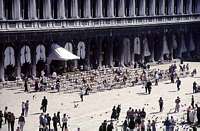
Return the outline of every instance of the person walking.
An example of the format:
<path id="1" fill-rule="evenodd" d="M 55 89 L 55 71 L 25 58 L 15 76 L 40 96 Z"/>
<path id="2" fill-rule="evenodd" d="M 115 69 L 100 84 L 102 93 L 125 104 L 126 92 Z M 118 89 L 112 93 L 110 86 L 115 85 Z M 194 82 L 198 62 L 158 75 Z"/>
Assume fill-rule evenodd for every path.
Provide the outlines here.
<path id="1" fill-rule="evenodd" d="M 10 118 L 11 126 L 11 131 L 14 131 L 15 118 L 14 113 L 12 113 Z"/>
<path id="2" fill-rule="evenodd" d="M 25 117 L 27 117 L 29 109 L 29 100 L 27 100 L 25 104 Z"/>
<path id="3" fill-rule="evenodd" d="M 65 115 L 67 114 L 64 114 L 62 120 L 62 131 L 64 131 L 65 128 L 65 131 L 69 128 L 67 127 L 68 117 Z"/>
<path id="4" fill-rule="evenodd" d="M 159 102 L 160 112 L 164 111 L 163 110 L 163 101 L 162 97 L 160 97 Z"/>
<path id="5" fill-rule="evenodd" d="M 54 115 L 52 119 L 53 123 L 54 131 L 58 131 L 57 125 L 58 121 L 58 119 L 56 115 L 56 113 L 54 113 Z"/>
<path id="6" fill-rule="evenodd" d="M 152 120 L 151 127 L 152 127 L 152 131 L 156 131 L 156 124 L 155 120 Z"/>
<path id="7" fill-rule="evenodd" d="M 82 87 L 80 93 L 81 102 L 83 102 L 83 97 L 84 93 Z"/>
<path id="8" fill-rule="evenodd" d="M 51 125 L 50 127 L 51 123 L 51 118 L 49 114 L 47 112 L 47 125 L 49 129 L 50 131 L 51 129 Z"/>
<path id="9" fill-rule="evenodd" d="M 21 115 L 22 113 L 24 117 L 25 113 L 25 102 L 22 102 L 21 109 L 22 107 L 22 110 Z"/>
<path id="10" fill-rule="evenodd" d="M 197 84 L 195 80 L 193 83 L 193 93 L 197 93 Z"/>
<path id="11" fill-rule="evenodd" d="M 117 115 L 116 113 L 116 118 L 118 121 L 120 114 L 121 110 L 121 106 L 119 104 L 116 110 Z"/>
<path id="12" fill-rule="evenodd" d="M 6 125 L 8 118 L 8 107 L 6 106 L 4 110 L 4 119 Z"/>
<path id="13" fill-rule="evenodd" d="M 8 112 L 7 115 L 7 119 L 8 127 L 8 131 L 10 131 L 11 127 L 11 117 L 12 113 L 10 112 Z"/>
<path id="14" fill-rule="evenodd" d="M 179 112 L 180 106 L 180 102 L 181 102 L 179 97 L 177 97 L 177 99 L 175 101 L 175 112 Z"/>
<path id="15" fill-rule="evenodd" d="M 48 101 L 45 96 L 44 97 L 41 104 L 42 107 L 41 108 L 45 114 L 47 110 Z"/>
<path id="16" fill-rule="evenodd" d="M 0 130 L 2 128 L 3 118 L 3 114 L 1 110 L 0 111 Z"/>
<path id="17" fill-rule="evenodd" d="M 24 85 L 25 90 L 23 91 L 28 92 L 28 81 L 26 77 Z"/>
<path id="18" fill-rule="evenodd" d="M 61 123 L 60 120 L 61 122 L 60 112 L 57 112 L 57 117 L 59 126 L 61 127 Z"/>
<path id="19" fill-rule="evenodd" d="M 148 94 L 151 94 L 151 92 L 152 86 L 151 88 L 152 84 L 150 80 L 148 80 L 147 84 Z"/>
<path id="20" fill-rule="evenodd" d="M 170 131 L 174 131 L 175 124 L 176 124 L 174 119 L 172 115 L 171 117 L 170 122 Z"/>
<path id="21" fill-rule="evenodd" d="M 197 118 L 198 122 L 197 122 L 199 126 L 200 124 L 200 108 L 196 103 L 197 112 L 196 116 L 197 114 Z"/>
<path id="22" fill-rule="evenodd" d="M 194 96 L 192 95 L 191 101 L 191 105 L 194 110 Z"/>
<path id="23" fill-rule="evenodd" d="M 25 119 L 22 113 L 21 116 L 19 118 L 18 123 L 20 127 L 20 131 L 24 131 L 23 130 L 25 123 Z"/>
<path id="24" fill-rule="evenodd" d="M 178 92 L 180 90 L 181 80 L 180 81 L 179 77 L 177 77 L 177 82 L 176 80 L 177 88 Z"/>
<path id="25" fill-rule="evenodd" d="M 170 124 L 171 126 L 168 116 L 164 122 L 165 130 L 166 131 L 170 131 Z"/>

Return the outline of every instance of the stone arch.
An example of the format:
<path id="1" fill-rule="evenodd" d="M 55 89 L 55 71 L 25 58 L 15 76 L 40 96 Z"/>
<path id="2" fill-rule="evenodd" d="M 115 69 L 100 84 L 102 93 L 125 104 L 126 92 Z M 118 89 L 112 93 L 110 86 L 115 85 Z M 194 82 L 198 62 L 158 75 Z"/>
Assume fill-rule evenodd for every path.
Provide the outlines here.
<path id="1" fill-rule="evenodd" d="M 40 44 L 36 47 L 36 62 L 37 64 L 39 60 L 40 62 L 40 60 L 45 62 L 46 60 L 46 49 L 44 45 Z"/>
<path id="2" fill-rule="evenodd" d="M 16 65 L 15 56 L 15 52 L 13 47 L 9 46 L 5 49 L 4 54 L 4 67 L 5 71 L 4 72 L 5 80 L 9 80 L 10 81 L 15 80 L 15 63 Z"/>
<path id="3" fill-rule="evenodd" d="M 81 59 L 85 59 L 86 52 L 84 51 L 86 51 L 85 48 L 85 43 L 81 41 L 78 43 L 78 47 L 77 54 Z"/>
<path id="4" fill-rule="evenodd" d="M 27 45 L 25 45 L 21 48 L 20 53 L 20 60 L 21 68 L 21 72 L 24 76 L 25 77 L 29 77 L 31 74 L 31 51 L 29 46 Z"/>
<path id="5" fill-rule="evenodd" d="M 141 53 L 141 44 L 139 36 L 138 38 L 137 36 L 134 40 L 134 54 L 136 54 L 140 55 Z"/>
<path id="6" fill-rule="evenodd" d="M 25 45 L 21 48 L 20 53 L 21 57 L 20 58 L 21 65 L 25 64 L 26 63 L 31 63 L 31 51 L 28 45 Z"/>
<path id="7" fill-rule="evenodd" d="M 13 47 L 9 46 L 5 49 L 4 54 L 4 68 L 5 68 L 9 65 L 13 66 L 14 68 L 15 64 L 15 53 Z"/>
<path id="8" fill-rule="evenodd" d="M 123 41 L 123 46 L 122 57 L 122 61 L 123 63 L 120 64 L 125 64 L 126 65 L 130 64 L 131 57 L 130 48 L 130 39 L 128 38 L 124 38 Z"/>
<path id="9" fill-rule="evenodd" d="M 63 47 L 69 51 L 69 52 L 73 53 L 73 46 L 71 42 L 66 42 L 65 47 Z"/>
<path id="10" fill-rule="evenodd" d="M 143 41 L 144 50 L 143 51 L 144 57 L 150 56 L 151 54 L 149 48 L 148 38 L 147 40 L 146 36 Z"/>

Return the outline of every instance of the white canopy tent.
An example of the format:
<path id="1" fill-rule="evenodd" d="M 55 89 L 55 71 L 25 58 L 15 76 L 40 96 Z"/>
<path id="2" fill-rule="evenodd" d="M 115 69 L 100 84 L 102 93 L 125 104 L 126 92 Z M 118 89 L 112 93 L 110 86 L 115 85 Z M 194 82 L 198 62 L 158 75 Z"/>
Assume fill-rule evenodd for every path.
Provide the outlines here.
<path id="1" fill-rule="evenodd" d="M 51 49 L 52 49 L 50 54 L 47 59 L 48 59 L 48 63 L 51 63 L 52 60 L 59 60 L 63 61 L 72 60 L 80 59 L 81 58 L 73 54 L 64 48 L 60 46 L 57 44 L 52 44 Z"/>

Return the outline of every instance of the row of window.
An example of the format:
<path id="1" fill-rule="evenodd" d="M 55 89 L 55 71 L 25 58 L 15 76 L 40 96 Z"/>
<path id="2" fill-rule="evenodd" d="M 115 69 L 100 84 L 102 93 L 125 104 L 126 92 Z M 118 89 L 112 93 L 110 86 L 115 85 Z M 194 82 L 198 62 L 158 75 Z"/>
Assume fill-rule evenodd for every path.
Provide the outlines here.
<path id="1" fill-rule="evenodd" d="M 15 0 L 4 0 L 5 18 L 8 19 L 12 19 L 13 15 L 13 1 Z M 21 15 L 23 19 L 28 19 L 29 17 L 29 5 L 28 0 L 20 0 L 21 4 Z M 196 13 L 197 11 L 197 0 L 183 0 L 183 13 L 187 15 L 189 8 L 189 1 L 192 1 L 192 13 Z M 43 0 L 36 0 L 36 4 L 37 18 L 42 19 L 44 18 L 44 11 L 45 5 L 44 7 L 45 1 Z M 52 18 L 57 19 L 58 17 L 58 0 L 51 0 L 51 12 Z M 72 0 L 65 0 L 65 14 L 66 18 L 71 18 L 72 6 Z M 85 11 L 84 4 L 85 0 L 78 0 L 78 14 L 80 18 L 84 18 L 84 9 Z M 91 15 L 94 19 L 97 15 L 97 1 L 99 0 L 91 0 Z M 103 16 L 106 17 L 108 16 L 108 0 L 102 0 L 103 8 Z M 141 0 L 135 0 L 135 12 L 136 16 L 140 16 Z M 161 9 L 161 0 L 154 0 L 156 1 L 155 6 L 155 13 L 156 15 L 160 15 Z M 114 14 L 117 18 L 119 16 L 118 11 L 120 5 L 119 0 L 114 0 Z M 150 15 L 150 7 L 152 3 L 152 1 L 150 0 L 146 0 L 145 5 L 145 13 L 147 16 Z M 125 0 L 125 16 L 130 16 L 130 10 L 129 12 L 130 6 L 130 1 L 132 0 Z M 166 0 L 164 1 L 165 3 L 164 12 L 166 15 L 170 14 L 170 0 Z M 180 0 L 171 0 L 174 1 L 174 14 L 178 14 Z"/>

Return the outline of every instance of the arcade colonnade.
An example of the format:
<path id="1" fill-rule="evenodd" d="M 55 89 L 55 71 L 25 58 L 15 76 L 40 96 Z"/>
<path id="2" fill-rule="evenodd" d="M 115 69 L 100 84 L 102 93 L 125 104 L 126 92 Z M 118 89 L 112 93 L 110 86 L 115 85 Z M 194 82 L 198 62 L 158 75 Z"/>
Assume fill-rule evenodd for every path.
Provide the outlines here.
<path id="1" fill-rule="evenodd" d="M 178 15 L 191 14 L 200 13 L 200 0 L 0 0 L 0 20 L 19 20 L 28 19 L 32 20 L 37 19 L 57 19 L 78 18 L 93 18 L 116 17 L 128 17 L 149 16 Z"/>
<path id="2" fill-rule="evenodd" d="M 192 52 L 196 51 L 197 41 L 194 36 L 192 32 L 170 33 L 165 32 L 161 34 L 148 34 L 150 33 L 143 34 L 139 34 L 132 36 L 125 36 L 121 38 L 112 36 L 113 37 L 96 37 L 92 39 L 78 40 L 76 42 L 72 40 L 67 40 L 63 42 L 58 42 L 56 43 L 65 48 L 69 51 L 77 55 L 82 59 L 75 61 L 73 67 L 79 67 L 82 65 L 92 68 L 106 66 L 110 67 L 115 66 L 128 66 L 132 65 L 136 62 L 152 62 L 160 60 L 161 61 L 167 59 L 171 60 L 175 58 L 189 57 Z M 12 73 L 15 77 L 20 78 L 22 73 L 28 74 L 33 76 L 37 76 L 37 64 L 42 62 L 46 66 L 48 65 L 47 61 L 48 55 L 50 51 L 49 46 L 55 43 L 51 42 L 42 44 L 39 42 L 33 45 L 29 42 L 21 45 L 20 47 L 15 44 L 11 45 L 5 43 L 3 48 L 1 48 L 0 61 L 0 80 L 3 81 L 7 79 L 6 72 L 8 69 L 8 67 L 13 67 L 14 69 Z"/>

